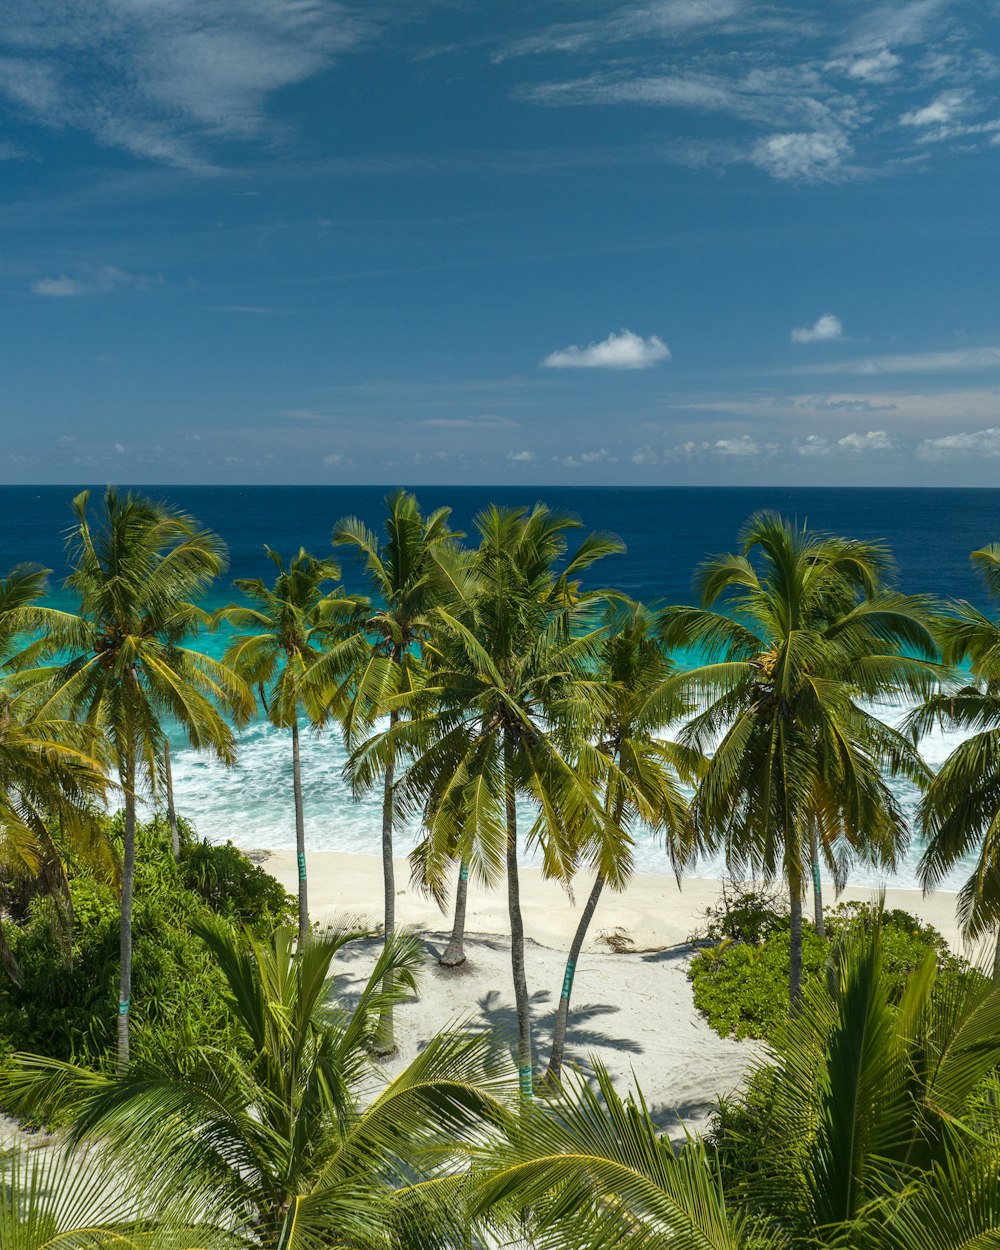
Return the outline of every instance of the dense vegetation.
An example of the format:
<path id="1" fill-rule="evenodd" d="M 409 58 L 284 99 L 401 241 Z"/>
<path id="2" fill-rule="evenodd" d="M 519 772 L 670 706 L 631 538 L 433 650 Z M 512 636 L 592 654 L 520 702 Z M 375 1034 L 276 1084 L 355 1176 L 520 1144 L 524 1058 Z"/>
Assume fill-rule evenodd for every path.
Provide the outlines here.
<path id="1" fill-rule="evenodd" d="M 95 508 L 86 492 L 75 500 L 69 546 L 74 613 L 45 606 L 46 571 L 22 565 L 0 583 L 0 1100 L 23 1116 L 69 1126 L 70 1157 L 10 1158 L 0 1188 L 0 1244 L 7 1250 L 94 1246 L 303 1248 L 456 1246 L 523 1238 L 548 1247 L 928 1248 L 1000 1246 L 1000 984 L 952 956 L 936 933 L 904 913 L 824 906 L 822 871 L 843 884 L 858 861 L 892 870 L 913 834 L 888 782 L 901 776 L 925 792 L 917 816 L 928 888 L 970 851 L 980 858 L 961 899 L 960 920 L 974 938 L 1000 930 L 1000 626 L 974 608 L 901 593 L 888 550 L 762 514 L 749 519 L 735 552 L 710 558 L 696 574 L 698 605 L 638 605 L 599 583 L 599 571 L 622 544 L 547 509 L 483 509 L 471 542 L 403 491 L 390 497 L 384 535 L 349 517 L 332 526 L 332 544 L 361 558 L 373 597 L 348 595 L 327 556 L 274 553 L 275 581 L 237 583 L 243 598 L 210 618 L 200 603 L 226 569 L 222 540 L 172 506 L 110 489 Z M 627 886 L 639 829 L 654 830 L 678 875 L 704 850 L 721 852 L 731 873 L 783 891 L 783 905 L 745 896 L 716 920 L 715 943 L 692 962 L 696 1002 L 720 1032 L 766 1038 L 771 1048 L 743 1094 L 721 1105 L 713 1135 L 675 1151 L 639 1094 L 624 1100 L 601 1070 L 591 1085 L 571 1071 L 575 964 L 600 893 Z M 512 1039 L 449 1032 L 434 1039 L 388 1083 L 376 1061 L 395 1050 L 393 1011 L 416 984 L 422 952 L 394 923 L 393 835 L 401 815 L 417 816 L 425 834 L 412 859 L 415 878 L 444 902 L 455 877 L 507 888 L 517 1029 Z M 380 787 L 386 921 L 373 974 L 351 1004 L 332 999 L 327 977 L 351 935 L 319 935 L 310 923 L 298 736 L 302 722 L 340 727 L 355 792 Z M 301 880 L 295 901 L 235 849 L 198 842 L 173 807 L 168 728 L 230 762 L 241 726 L 259 712 L 288 733 Z M 566 884 L 590 868 L 592 885 L 569 955 L 546 1080 L 539 1082 L 519 891 L 519 855 L 526 843 L 541 846 L 546 874 Z M 935 777 L 919 756 L 920 735 L 937 722 L 973 731 Z M 224 625 L 235 632 L 222 662 L 197 649 L 199 631 Z M 889 726 L 875 711 L 895 696 L 918 704 L 907 726 Z M 1000 590 L 1000 549 L 973 553 L 989 590 Z M 462 961 L 464 889 L 458 888 L 450 964 Z M 164 815 L 141 821 L 141 798 Z M 536 813 L 525 829 L 519 800 Z"/>

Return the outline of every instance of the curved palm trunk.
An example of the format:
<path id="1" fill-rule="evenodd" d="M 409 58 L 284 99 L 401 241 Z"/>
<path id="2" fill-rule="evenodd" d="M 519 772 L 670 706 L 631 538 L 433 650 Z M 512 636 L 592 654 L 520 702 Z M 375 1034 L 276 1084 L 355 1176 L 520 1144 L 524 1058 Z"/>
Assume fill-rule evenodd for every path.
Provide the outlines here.
<path id="1" fill-rule="evenodd" d="M 466 962 L 466 955 L 464 949 L 464 938 L 468 890 L 468 880 L 469 868 L 467 862 L 462 859 L 456 884 L 455 909 L 452 933 L 448 944 L 439 961 L 442 966 L 451 968 L 460 966 Z"/>
<path id="2" fill-rule="evenodd" d="M 790 902 L 790 963 L 789 986 L 789 1008 L 791 1016 L 797 1014 L 801 1006 L 802 986 L 802 930 L 803 918 L 802 895 L 802 882 L 797 872 L 789 880 Z"/>
<path id="3" fill-rule="evenodd" d="M 820 870 L 818 836 L 815 823 L 813 823 L 811 833 L 811 870 L 814 914 L 814 926 L 819 936 L 825 937 L 825 923 L 822 888 Z"/>
<path id="4" fill-rule="evenodd" d="M 992 979 L 996 982 L 1000 982 L 1000 929 L 998 929 L 994 954 L 992 973 Z"/>
<path id="5" fill-rule="evenodd" d="M 310 933 L 308 906 L 307 871 L 305 849 L 304 810 L 301 780 L 299 734 L 297 716 L 292 721 L 293 791 L 294 797 L 298 882 L 298 942 L 300 949 L 305 947 L 309 941 Z"/>
<path id="6" fill-rule="evenodd" d="M 395 768 L 395 761 L 390 757 L 385 766 L 382 817 L 382 853 L 384 900 L 384 941 L 388 942 L 395 932 L 395 895 L 393 847 L 394 801 L 393 791 Z M 394 1016 L 392 1005 L 386 1005 L 380 1015 L 374 1048 L 375 1054 L 380 1057 L 387 1057 L 395 1053 Z M 392 710 L 389 719 L 390 732 L 398 721 L 398 711 Z M 392 989 L 392 979 L 388 975 L 383 982 L 383 990 L 387 992 Z"/>
<path id="7" fill-rule="evenodd" d="M 127 759 L 122 778 L 125 797 L 125 819 L 121 891 L 120 932 L 120 970 L 117 1027 L 117 1067 L 120 1075 L 127 1070 L 130 1056 L 130 1016 L 133 948 L 132 917 L 135 863 L 136 806 L 135 789 L 136 774 L 134 757 Z"/>
<path id="8" fill-rule="evenodd" d="M 507 832 L 506 858 L 509 918 L 511 931 L 511 960 L 518 1028 L 518 1064 L 520 1091 L 523 1100 L 530 1101 L 533 1095 L 533 1071 L 532 1030 L 529 998 L 526 978 L 524 932 L 520 903 L 515 792 L 511 770 L 511 747 L 505 745 L 505 808 Z"/>
<path id="9" fill-rule="evenodd" d="M 180 845 L 179 830 L 175 808 L 172 776 L 171 753 L 169 739 L 164 737 L 164 764 L 167 808 L 168 822 L 170 831 L 172 851 L 175 862 L 180 860 Z"/>
<path id="10" fill-rule="evenodd" d="M 556 1015 L 551 1052 L 547 1075 L 552 1082 L 560 1081 L 568 1024 L 569 1008 L 576 968 L 585 937 L 605 884 L 604 876 L 598 872 L 577 926 L 568 954 L 563 983 Z"/>

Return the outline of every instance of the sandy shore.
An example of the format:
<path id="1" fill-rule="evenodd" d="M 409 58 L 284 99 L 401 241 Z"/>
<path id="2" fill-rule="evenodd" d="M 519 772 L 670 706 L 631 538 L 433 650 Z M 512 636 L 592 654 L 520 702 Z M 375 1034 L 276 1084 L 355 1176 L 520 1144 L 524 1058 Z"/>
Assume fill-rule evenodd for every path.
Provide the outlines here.
<path id="1" fill-rule="evenodd" d="M 635 875 L 624 893 L 605 891 L 590 928 L 589 951 L 608 950 L 604 935 L 617 931 L 627 934 L 638 951 L 659 950 L 685 944 L 703 922 L 705 910 L 717 902 L 722 888 L 718 879 L 685 878 L 679 888 L 671 876 Z M 310 910 L 313 919 L 323 925 L 350 913 L 374 925 L 381 921 L 383 893 L 381 859 L 375 856 L 325 851 L 311 853 L 307 856 Z M 571 898 L 559 884 L 543 880 L 539 869 L 525 868 L 521 874 L 521 896 L 526 935 L 541 946 L 566 950 L 591 884 L 590 878 L 582 873 Z M 942 892 L 925 897 L 917 890 L 887 889 L 886 906 L 908 909 L 938 928 L 957 951 L 962 949 L 955 913 L 955 894 Z M 410 885 L 408 862 L 396 861 L 396 896 L 397 922 L 417 930 L 437 932 L 450 927 L 451 917 Z M 470 882 L 467 918 L 467 933 L 502 936 L 509 932 L 505 891 L 486 891 Z M 297 889 L 296 859 L 292 851 L 269 852 L 264 864 L 292 893 Z M 840 899 L 870 901 L 877 893 L 871 889 L 847 889 Z M 832 890 L 827 889 L 827 903 L 833 903 Z"/>

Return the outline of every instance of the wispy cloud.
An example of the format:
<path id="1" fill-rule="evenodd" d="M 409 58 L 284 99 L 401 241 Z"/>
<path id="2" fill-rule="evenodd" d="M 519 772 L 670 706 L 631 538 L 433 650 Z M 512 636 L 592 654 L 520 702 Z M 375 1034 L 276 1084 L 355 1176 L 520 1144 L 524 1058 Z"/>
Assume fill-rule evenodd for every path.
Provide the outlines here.
<path id="1" fill-rule="evenodd" d="M 667 345 L 656 335 L 644 338 L 628 329 L 623 329 L 619 334 L 611 333 L 607 338 L 584 347 L 573 345 L 551 353 L 541 361 L 541 366 L 548 368 L 595 368 L 625 370 L 646 369 L 670 359 L 671 354 Z"/>
<path id="2" fill-rule="evenodd" d="M 572 468 L 578 468 L 601 464 L 616 464 L 618 458 L 611 453 L 607 447 L 598 450 L 582 452 L 578 454 L 572 454 L 561 457 L 552 457 L 559 463 L 565 467 Z"/>
<path id="3" fill-rule="evenodd" d="M 520 423 L 511 419 L 492 415 L 485 415 L 477 417 L 440 417 L 424 419 L 420 424 L 431 428 L 476 430 L 491 429 L 516 428 Z"/>
<path id="4" fill-rule="evenodd" d="M 970 432 L 961 432 L 923 440 L 916 449 L 917 458 L 927 461 L 936 461 L 971 456 L 993 458 L 1000 457 L 1000 428 L 991 427 Z"/>
<path id="5" fill-rule="evenodd" d="M 820 316 L 812 326 L 795 328 L 791 330 L 790 337 L 793 342 L 800 344 L 805 344 L 817 342 L 833 342 L 842 340 L 844 336 L 842 323 L 840 318 L 833 314 L 828 313 Z"/>
<path id="6" fill-rule="evenodd" d="M 0 43 L 0 93 L 27 117 L 48 127 L 86 130 L 102 145 L 124 149 L 146 159 L 203 171 L 213 166 L 212 151 L 221 140 L 250 140 L 275 129 L 266 107 L 272 93 L 302 82 L 328 66 L 336 55 L 360 43 L 367 26 L 335 0 L 172 0 L 168 3 L 109 3 L 97 0 L 7 0 Z"/>
<path id="7" fill-rule="evenodd" d="M 526 463 L 535 460 L 535 454 L 532 450 L 511 451 L 507 453 L 506 459 L 513 463 Z"/>
<path id="8" fill-rule="evenodd" d="M 113 266 L 105 266 L 96 269 L 83 271 L 75 277 L 64 274 L 54 277 L 40 278 L 33 283 L 32 290 L 36 295 L 58 298 L 64 298 L 108 293 L 125 289 L 144 291 L 162 280 L 156 276 L 131 274 Z"/>
<path id="9" fill-rule="evenodd" d="M 945 372 L 977 369 L 1000 369 L 1000 346 L 991 345 L 971 348 L 872 356 L 844 361 L 818 362 L 796 367 L 783 371 L 794 374 L 816 373 L 869 375 L 903 373 Z"/>
<path id="10" fill-rule="evenodd" d="M 847 449 L 858 452 L 879 451 L 885 451 L 893 449 L 895 444 L 886 430 L 874 430 L 863 433 L 852 433 L 838 439 L 838 446 Z"/>

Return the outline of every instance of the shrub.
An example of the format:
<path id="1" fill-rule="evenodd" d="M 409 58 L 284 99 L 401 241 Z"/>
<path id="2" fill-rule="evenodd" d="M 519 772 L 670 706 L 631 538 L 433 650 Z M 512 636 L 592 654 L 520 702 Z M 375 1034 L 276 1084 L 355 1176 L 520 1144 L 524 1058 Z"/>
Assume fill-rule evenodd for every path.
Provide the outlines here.
<path id="1" fill-rule="evenodd" d="M 787 1016 L 790 951 L 789 920 L 775 913 L 772 921 L 764 907 L 755 912 L 753 904 L 746 909 L 753 922 L 741 931 L 762 933 L 759 941 L 735 940 L 728 936 L 716 945 L 695 954 L 690 966 L 695 1005 L 721 1036 L 773 1040 Z M 935 993 L 945 993 L 955 978 L 970 974 L 967 962 L 952 954 L 938 930 L 899 908 L 881 912 L 883 966 L 891 1002 L 900 999 L 910 973 L 922 962 L 928 951 L 933 952 L 940 974 Z M 830 948 L 829 941 L 844 935 L 854 927 L 874 924 L 879 913 L 871 904 L 846 903 L 830 910 L 827 917 L 829 940 L 821 938 L 809 923 L 803 925 L 803 984 L 823 973 Z M 728 912 L 738 918 L 730 926 L 734 933 L 739 931 L 742 903 Z"/>
<path id="2" fill-rule="evenodd" d="M 198 894 L 213 911 L 251 929 L 259 936 L 266 936 L 276 927 L 291 920 L 295 902 L 274 877 L 250 860 L 230 842 L 220 846 L 197 840 L 183 850 L 180 866 L 181 881 L 186 888 Z"/>

